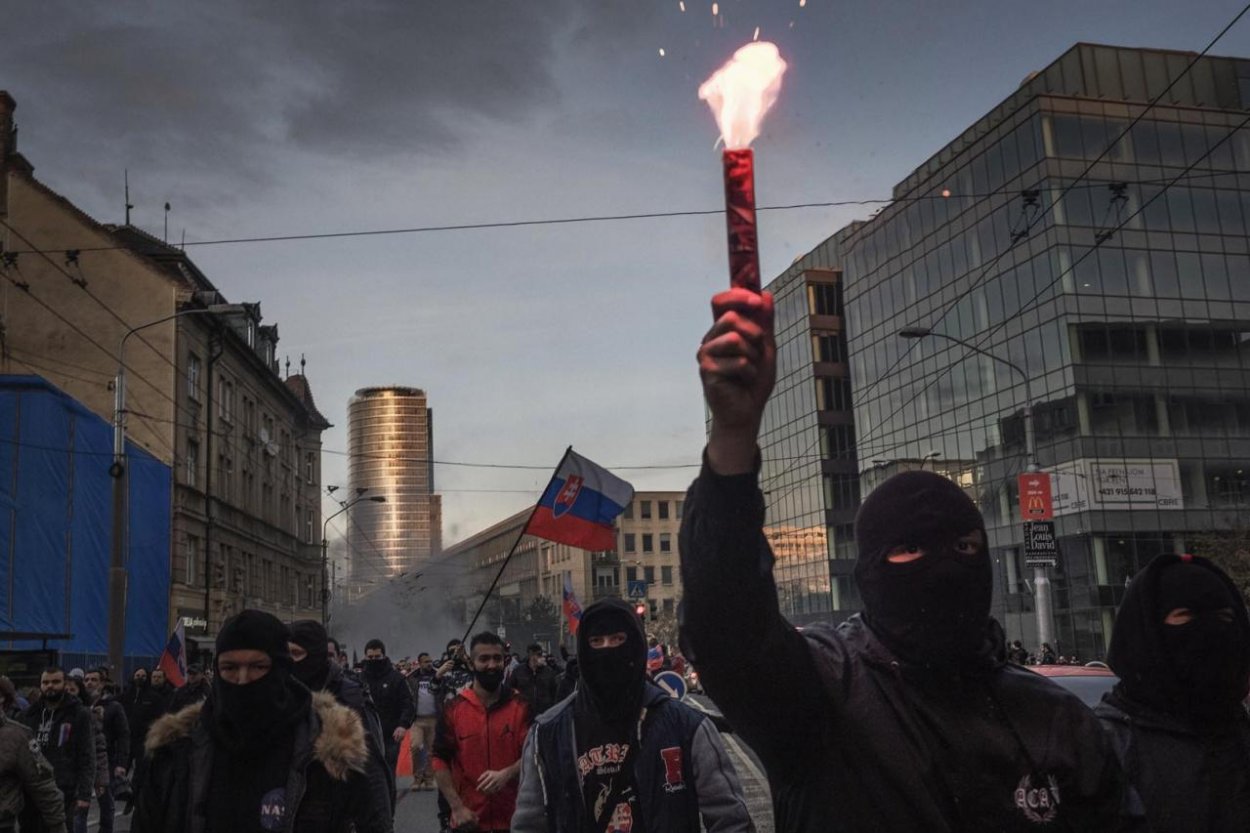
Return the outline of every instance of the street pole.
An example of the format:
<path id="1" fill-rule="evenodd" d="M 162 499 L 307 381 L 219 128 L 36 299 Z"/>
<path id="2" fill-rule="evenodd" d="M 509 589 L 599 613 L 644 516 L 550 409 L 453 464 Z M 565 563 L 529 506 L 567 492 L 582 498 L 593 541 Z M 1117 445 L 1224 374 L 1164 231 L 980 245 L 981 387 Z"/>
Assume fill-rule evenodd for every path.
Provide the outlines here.
<path id="1" fill-rule="evenodd" d="M 327 517 L 323 523 L 323 536 L 321 541 L 322 557 L 322 585 L 321 598 L 323 625 L 328 629 L 330 622 L 330 598 L 328 544 L 328 524 L 339 515 L 350 510 L 354 506 L 364 500 L 379 503 L 386 503 L 386 496 L 377 496 L 365 497 L 364 492 L 368 492 L 368 488 L 358 490 L 357 496 L 353 499 L 340 502 L 340 510 Z"/>
<path id="2" fill-rule="evenodd" d="M 910 327 L 900 331 L 899 336 L 912 339 L 930 336 L 944 339 L 960 345 L 971 351 L 1003 364 L 1021 376 L 1025 384 L 1026 398 L 1024 413 L 1026 468 L 1030 473 L 1040 471 L 1037 461 L 1034 422 L 1034 402 L 1029 375 L 1023 368 L 1011 361 L 981 348 L 962 339 L 922 327 Z M 1039 647 L 1041 643 L 1054 646 L 1054 624 L 1053 603 L 1047 565 L 1035 564 L 1033 568 L 1033 588 Z"/>
<path id="3" fill-rule="evenodd" d="M 121 338 L 117 354 L 118 368 L 114 383 L 115 398 L 113 420 L 113 457 L 109 472 L 113 480 L 112 497 L 112 519 L 109 585 L 109 609 L 108 640 L 109 662 L 115 674 L 124 674 L 125 624 L 128 583 L 127 557 L 128 553 L 128 461 L 125 444 L 126 385 L 125 346 L 130 337 L 140 331 L 184 316 L 204 314 L 220 315 L 248 312 L 247 306 L 242 304 L 216 304 L 203 308 L 188 309 L 130 328 Z"/>

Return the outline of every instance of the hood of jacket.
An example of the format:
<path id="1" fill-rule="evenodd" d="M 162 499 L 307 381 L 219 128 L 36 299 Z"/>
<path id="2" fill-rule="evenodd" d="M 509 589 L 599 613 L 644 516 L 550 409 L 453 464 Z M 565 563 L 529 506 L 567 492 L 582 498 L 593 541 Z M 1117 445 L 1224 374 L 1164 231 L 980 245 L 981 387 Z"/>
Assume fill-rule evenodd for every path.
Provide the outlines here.
<path id="1" fill-rule="evenodd" d="M 313 759 L 321 764 L 329 775 L 337 780 L 346 781 L 350 772 L 364 773 L 368 756 L 364 728 L 358 715 L 348 707 L 339 705 L 331 695 L 322 692 L 312 694 L 312 713 L 316 721 L 312 751 Z M 163 748 L 191 738 L 200 721 L 203 703 L 196 703 L 177 712 L 163 716 L 152 725 L 143 746 L 150 757 Z"/>

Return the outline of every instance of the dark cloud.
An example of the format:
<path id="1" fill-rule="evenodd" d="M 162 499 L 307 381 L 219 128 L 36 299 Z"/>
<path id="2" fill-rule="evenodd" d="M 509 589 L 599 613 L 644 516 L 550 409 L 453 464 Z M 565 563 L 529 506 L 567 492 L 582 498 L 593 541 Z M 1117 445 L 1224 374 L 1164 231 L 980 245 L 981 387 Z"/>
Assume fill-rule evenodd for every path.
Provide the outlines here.
<path id="1" fill-rule="evenodd" d="M 166 183 L 182 179 L 203 201 L 219 204 L 240 189 L 266 183 L 294 152 L 373 158 L 455 151 L 468 132 L 485 121 L 505 130 L 556 104 L 561 91 L 552 70 L 559 42 L 570 34 L 601 30 L 575 0 L 546 0 L 540 3 L 400 1 L 343 3 L 338 0 L 266 3 L 230 0 L 199 4 L 45 2 L 7 4 L 5 45 L 0 52 L 0 88 L 9 89 L 19 101 L 19 122 L 28 126 L 26 147 L 39 146 L 33 162 L 55 164 L 57 175 L 86 186 L 115 191 L 124 166 Z"/>

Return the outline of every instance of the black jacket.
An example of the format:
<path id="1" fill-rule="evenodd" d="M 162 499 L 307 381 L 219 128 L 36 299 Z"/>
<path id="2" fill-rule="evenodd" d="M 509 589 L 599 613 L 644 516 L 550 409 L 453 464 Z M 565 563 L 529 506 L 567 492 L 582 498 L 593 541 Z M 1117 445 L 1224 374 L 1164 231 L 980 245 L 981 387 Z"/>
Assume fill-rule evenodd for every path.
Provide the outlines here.
<path id="1" fill-rule="evenodd" d="M 1214 733 L 1201 733 L 1175 718 L 1123 698 L 1119 693 L 1110 693 L 1094 710 L 1110 734 L 1116 751 L 1145 808 L 1152 833 L 1231 833 L 1250 830 L 1250 720 L 1243 714 L 1237 723 Z M 1220 789 L 1213 790 L 1212 769 L 1218 767 L 1222 774 Z M 1213 800 L 1209 798 L 1215 790 L 1221 793 Z"/>
<path id="2" fill-rule="evenodd" d="M 65 796 L 71 796 L 78 800 L 90 800 L 93 795 L 96 778 L 96 757 L 93 721 L 90 711 L 76 698 L 66 694 L 56 708 L 46 714 L 42 704 L 36 702 L 22 715 L 22 722 L 34 732 L 42 754 L 52 766 L 57 785 Z"/>
<path id="3" fill-rule="evenodd" d="M 344 674 L 340 666 L 333 662 L 330 666 L 328 679 L 323 690 L 334 697 L 337 702 L 352 709 L 360 718 L 365 729 L 369 758 L 365 773 L 370 783 L 370 789 L 375 801 L 383 801 L 389 806 L 393 799 L 396 774 L 386 761 L 385 749 L 380 720 L 367 688 L 356 680 Z"/>
<path id="4" fill-rule="evenodd" d="M 410 728 L 415 718 L 415 703 L 405 678 L 387 658 L 384 673 L 375 676 L 366 671 L 360 678 L 361 682 L 367 686 L 380 718 L 384 740 L 389 741 L 396 727 Z"/>
<path id="5" fill-rule="evenodd" d="M 705 468 L 687 494 L 681 536 L 683 582 L 682 636 L 686 656 L 694 662 L 703 684 L 738 733 L 756 750 L 769 773 L 778 831 L 954 831 L 1120 830 L 1141 824 L 1120 818 L 1126 791 L 1120 767 L 1094 716 L 1076 697 L 1038 675 L 1005 662 L 1002 632 L 994 622 L 991 649 L 975 671 L 941 676 L 898 660 L 857 616 L 837 628 L 821 625 L 799 633 L 781 615 L 772 574 L 773 556 L 763 532 L 764 505 L 755 474 L 721 478 Z"/>
<path id="6" fill-rule="evenodd" d="M 175 690 L 168 703 L 167 711 L 171 713 L 177 712 L 193 704 L 202 702 L 207 699 L 211 690 L 211 685 L 207 679 L 202 679 L 198 685 L 187 684 Z"/>
<path id="7" fill-rule="evenodd" d="M 106 744 L 110 771 L 118 767 L 129 767 L 130 755 L 131 734 L 126 712 L 121 702 L 115 697 L 101 695 L 92 706 L 101 710 L 100 720 Z"/>
<path id="8" fill-rule="evenodd" d="M 132 759 L 142 758 L 146 735 L 152 724 L 165 713 L 167 701 L 164 692 L 149 685 L 139 688 L 132 685 L 122 697 L 122 704 L 126 709 L 130 733 L 130 747 Z"/>
<path id="9" fill-rule="evenodd" d="M 292 769 L 286 785 L 285 830 L 300 833 L 347 833 L 353 824 L 359 833 L 391 833 L 390 806 L 375 802 L 364 774 L 368 755 L 364 730 L 357 715 L 325 693 L 315 693 L 306 718 L 296 732 Z M 134 833 L 205 833 L 207 817 L 203 808 L 209 791 L 215 744 L 211 731 L 201 719 L 202 702 L 160 719 L 150 731 L 145 748 L 150 759 L 145 782 L 141 786 L 131 828 Z"/>
<path id="10" fill-rule="evenodd" d="M 511 684 L 529 704 L 532 715 L 536 717 L 555 705 L 559 681 L 557 671 L 544 664 L 534 671 L 526 661 L 514 671 L 511 678 Z"/>

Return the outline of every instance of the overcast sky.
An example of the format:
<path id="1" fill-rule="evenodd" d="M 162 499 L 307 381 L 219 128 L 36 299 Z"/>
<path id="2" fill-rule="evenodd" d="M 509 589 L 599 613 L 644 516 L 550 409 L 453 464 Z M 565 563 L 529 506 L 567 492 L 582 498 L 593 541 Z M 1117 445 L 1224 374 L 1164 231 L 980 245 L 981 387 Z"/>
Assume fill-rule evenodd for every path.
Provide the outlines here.
<path id="1" fill-rule="evenodd" d="M 706 1 L 580 0 L 417 0 L 163 3 L 5 0 L 0 85 L 17 99 L 22 149 L 41 179 L 105 223 L 123 220 L 123 170 L 129 167 L 135 223 L 161 234 L 163 202 L 171 202 L 171 239 L 195 240 L 718 208 L 722 188 L 714 122 L 695 94 L 699 83 L 759 29 L 790 63 L 780 99 L 756 145 L 760 204 L 881 198 L 921 162 L 1078 40 L 1199 51 L 1240 8 L 1240 0 L 1099 0 L 1024 2 L 721 0 L 717 18 Z M 692 357 L 709 320 L 707 298 L 727 283 L 723 218 L 716 216 L 188 248 L 197 263 L 231 301 L 260 301 L 267 322 L 281 325 L 280 355 L 306 359 L 318 406 L 337 427 L 325 434 L 324 483 L 346 482 L 346 402 L 362 385 L 401 384 L 425 388 L 434 407 L 436 460 L 554 466 L 566 444 L 608 466 L 696 463 L 703 440 L 703 409 Z M 445 542 L 454 542 L 532 503 L 548 477 L 546 472 L 438 466 L 435 476 L 444 501 Z M 811 209 L 762 214 L 760 239 L 766 279 L 867 209 Z M 639 488 L 685 489 L 694 468 L 620 471 Z M 1223 39 L 1215 54 L 1250 55 L 1250 22 Z"/>

